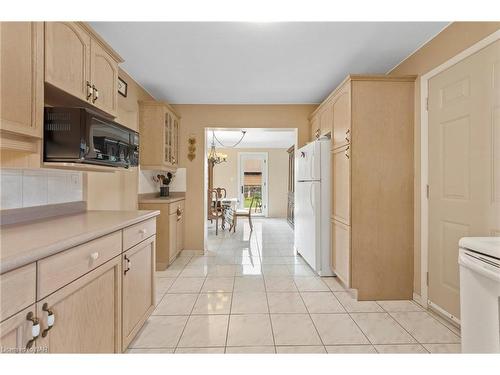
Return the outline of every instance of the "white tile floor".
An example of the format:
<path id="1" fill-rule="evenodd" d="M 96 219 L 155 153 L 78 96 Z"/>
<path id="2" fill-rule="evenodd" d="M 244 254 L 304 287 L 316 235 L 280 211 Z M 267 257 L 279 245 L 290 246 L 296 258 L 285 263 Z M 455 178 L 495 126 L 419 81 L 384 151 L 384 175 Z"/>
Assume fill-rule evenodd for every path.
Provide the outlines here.
<path id="1" fill-rule="evenodd" d="M 460 337 L 413 301 L 377 301 L 357 302 L 335 278 L 319 278 L 293 249 L 293 233 L 284 219 L 255 219 L 252 233 L 245 221 L 233 235 L 225 231 L 216 236 L 213 227 L 209 228 L 208 249 L 203 256 L 186 251 L 165 271 L 157 272 L 157 308 L 129 347 L 129 353 L 427 353 L 441 353 L 460 352 Z"/>

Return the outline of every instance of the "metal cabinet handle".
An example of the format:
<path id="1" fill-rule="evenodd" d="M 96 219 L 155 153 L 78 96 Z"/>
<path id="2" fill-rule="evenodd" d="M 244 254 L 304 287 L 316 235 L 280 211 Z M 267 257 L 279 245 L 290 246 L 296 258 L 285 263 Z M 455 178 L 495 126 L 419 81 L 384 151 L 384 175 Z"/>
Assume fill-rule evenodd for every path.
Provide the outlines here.
<path id="1" fill-rule="evenodd" d="M 146 235 L 147 233 L 147 229 L 143 228 L 144 229 L 140 229 L 139 232 L 141 235 Z"/>
<path id="2" fill-rule="evenodd" d="M 50 309 L 47 303 L 44 303 L 42 307 L 42 310 L 46 312 L 47 312 L 47 328 L 42 331 L 42 337 L 46 337 L 48 333 L 52 328 L 54 326 L 55 320 L 55 316 L 54 312 Z"/>
<path id="3" fill-rule="evenodd" d="M 345 139 L 348 144 L 350 141 L 350 129 L 348 129 L 347 128 L 346 133 Z"/>
<path id="4" fill-rule="evenodd" d="M 31 334 L 32 338 L 28 341 L 26 345 L 26 349 L 30 349 L 33 345 L 36 340 L 39 336 L 40 332 L 40 326 L 38 318 L 34 316 L 33 312 L 29 312 L 26 317 L 26 321 L 27 320 L 32 322 Z"/>
<path id="5" fill-rule="evenodd" d="M 91 100 L 93 92 L 93 88 L 89 81 L 86 82 L 87 90 L 87 100 Z"/>
<path id="6" fill-rule="evenodd" d="M 130 272 L 131 266 L 131 262 L 129 258 L 125 254 L 124 258 L 127 263 L 127 267 L 124 271 L 124 276 L 129 270 Z"/>
<path id="7" fill-rule="evenodd" d="M 95 103 L 99 97 L 99 93 L 97 87 L 96 89 L 95 85 L 92 85 L 92 102 Z"/>
<path id="8" fill-rule="evenodd" d="M 99 258 L 99 252 L 94 252 L 90 254 L 90 256 L 91 260 L 95 261 L 96 260 Z"/>
<path id="9" fill-rule="evenodd" d="M 350 158 L 349 151 L 350 146 L 347 146 L 345 151 L 345 155 L 348 160 Z"/>

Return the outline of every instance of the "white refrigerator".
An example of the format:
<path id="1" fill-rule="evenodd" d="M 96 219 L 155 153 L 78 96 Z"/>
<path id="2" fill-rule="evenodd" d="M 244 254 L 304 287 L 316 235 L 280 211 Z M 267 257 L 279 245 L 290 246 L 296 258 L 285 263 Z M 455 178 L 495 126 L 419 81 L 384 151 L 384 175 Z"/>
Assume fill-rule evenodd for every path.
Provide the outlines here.
<path id="1" fill-rule="evenodd" d="M 330 219 L 331 205 L 330 201 L 331 187 L 330 146 L 330 141 L 326 139 L 312 142 L 298 150 L 296 158 L 296 184 L 294 213 L 295 245 L 296 250 L 313 269 L 321 276 L 334 276 L 330 264 Z"/>

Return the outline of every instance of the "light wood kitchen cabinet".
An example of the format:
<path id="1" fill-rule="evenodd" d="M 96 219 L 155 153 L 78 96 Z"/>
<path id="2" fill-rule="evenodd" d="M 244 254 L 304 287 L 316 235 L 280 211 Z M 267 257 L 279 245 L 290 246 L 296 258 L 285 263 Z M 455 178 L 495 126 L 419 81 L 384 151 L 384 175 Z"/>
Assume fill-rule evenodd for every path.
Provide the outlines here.
<path id="1" fill-rule="evenodd" d="M 414 76 L 391 77 L 381 76 L 352 76 L 348 77 L 324 102 L 333 107 L 331 167 L 332 171 L 331 261 L 333 269 L 346 286 L 355 289 L 359 300 L 411 299 L 413 290 L 413 117 Z M 321 112 L 323 104 L 316 111 Z"/>
<path id="2" fill-rule="evenodd" d="M 82 100 L 87 101 L 89 93 L 91 97 L 90 60 L 91 37 L 80 25 L 74 22 L 45 22 L 45 81 L 50 84 Z"/>
<path id="3" fill-rule="evenodd" d="M 321 112 L 319 114 L 319 123 L 320 135 L 325 135 L 331 132 L 332 128 L 333 118 L 333 105 L 330 103 L 326 103 L 323 107 Z"/>
<path id="4" fill-rule="evenodd" d="M 151 203 L 139 202 L 139 209 L 144 210 L 159 210 L 160 214 L 157 218 L 156 249 L 156 270 L 161 271 L 166 269 L 176 258 L 184 248 L 184 200 L 178 200 L 171 202 L 161 202 L 161 198 L 158 203 Z"/>
<path id="5" fill-rule="evenodd" d="M 123 340 L 122 349 L 126 350 L 129 344 L 135 336 L 154 309 L 155 305 L 154 275 L 155 269 L 155 236 L 153 236 L 128 250 L 123 255 Z"/>
<path id="6" fill-rule="evenodd" d="M 0 22 L 0 142 L 2 167 L 40 167 L 40 141 L 42 137 L 44 96 L 43 85 L 43 58 L 44 54 L 43 37 L 43 22 Z"/>
<path id="7" fill-rule="evenodd" d="M 97 95 L 92 101 L 95 106 L 110 114 L 115 117 L 117 116 L 118 88 L 118 63 L 109 52 L 108 52 L 98 43 L 92 40 L 91 47 L 91 70 L 90 68 L 92 87 L 97 91 Z"/>
<path id="8" fill-rule="evenodd" d="M 36 318 L 36 312 L 35 303 L 27 308 L 19 312 L 8 319 L 1 322 L 0 325 L 0 353 L 14 353 L 33 352 L 37 350 L 37 343 L 35 334 L 38 334 L 40 326 L 38 321 Z"/>
<path id="9" fill-rule="evenodd" d="M 166 170 L 175 171 L 178 165 L 179 151 L 179 134 L 180 118 L 167 103 L 155 101 L 140 101 L 139 125 L 141 137 L 140 144 L 141 159 L 140 160 L 141 168 L 145 169 Z"/>
<path id="10" fill-rule="evenodd" d="M 37 315 L 41 325 L 41 331 L 40 336 L 37 340 L 37 346 L 50 353 L 116 353 L 121 352 L 121 302 L 122 280 L 121 256 L 117 256 L 110 261 L 37 302 Z"/>
<path id="11" fill-rule="evenodd" d="M 310 119 L 310 140 L 313 141 L 319 137 L 320 133 L 320 124 L 317 113 L 314 113 Z"/>
<path id="12" fill-rule="evenodd" d="M 120 56 L 85 23 L 77 22 L 45 22 L 45 82 L 57 89 L 65 92 L 80 100 L 85 102 L 115 117 L 117 113 L 117 104 L 118 64 L 123 61 Z"/>

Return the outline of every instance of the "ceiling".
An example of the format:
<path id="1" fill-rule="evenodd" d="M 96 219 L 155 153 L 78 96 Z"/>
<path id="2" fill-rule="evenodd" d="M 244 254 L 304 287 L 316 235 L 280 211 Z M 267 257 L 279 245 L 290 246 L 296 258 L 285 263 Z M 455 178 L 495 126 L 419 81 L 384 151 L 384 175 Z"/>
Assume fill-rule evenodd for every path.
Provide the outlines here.
<path id="1" fill-rule="evenodd" d="M 121 66 L 157 99 L 176 104 L 276 104 L 319 103 L 350 73 L 386 73 L 446 26 L 445 22 L 288 22 L 282 23 L 234 22 L 90 22 L 94 29 L 126 60 Z"/>
<path id="2" fill-rule="evenodd" d="M 296 134 L 295 130 L 266 129 L 256 129 L 245 129 L 246 133 L 242 141 L 234 148 L 288 148 L 296 143 Z M 241 138 L 242 134 L 241 130 L 214 130 L 216 139 L 215 141 L 216 149 L 225 148 L 230 148 L 228 147 L 224 147 L 217 141 L 219 141 L 225 146 L 231 146 L 237 143 Z M 209 149 L 212 143 L 212 131 L 207 131 L 207 149 Z"/>

